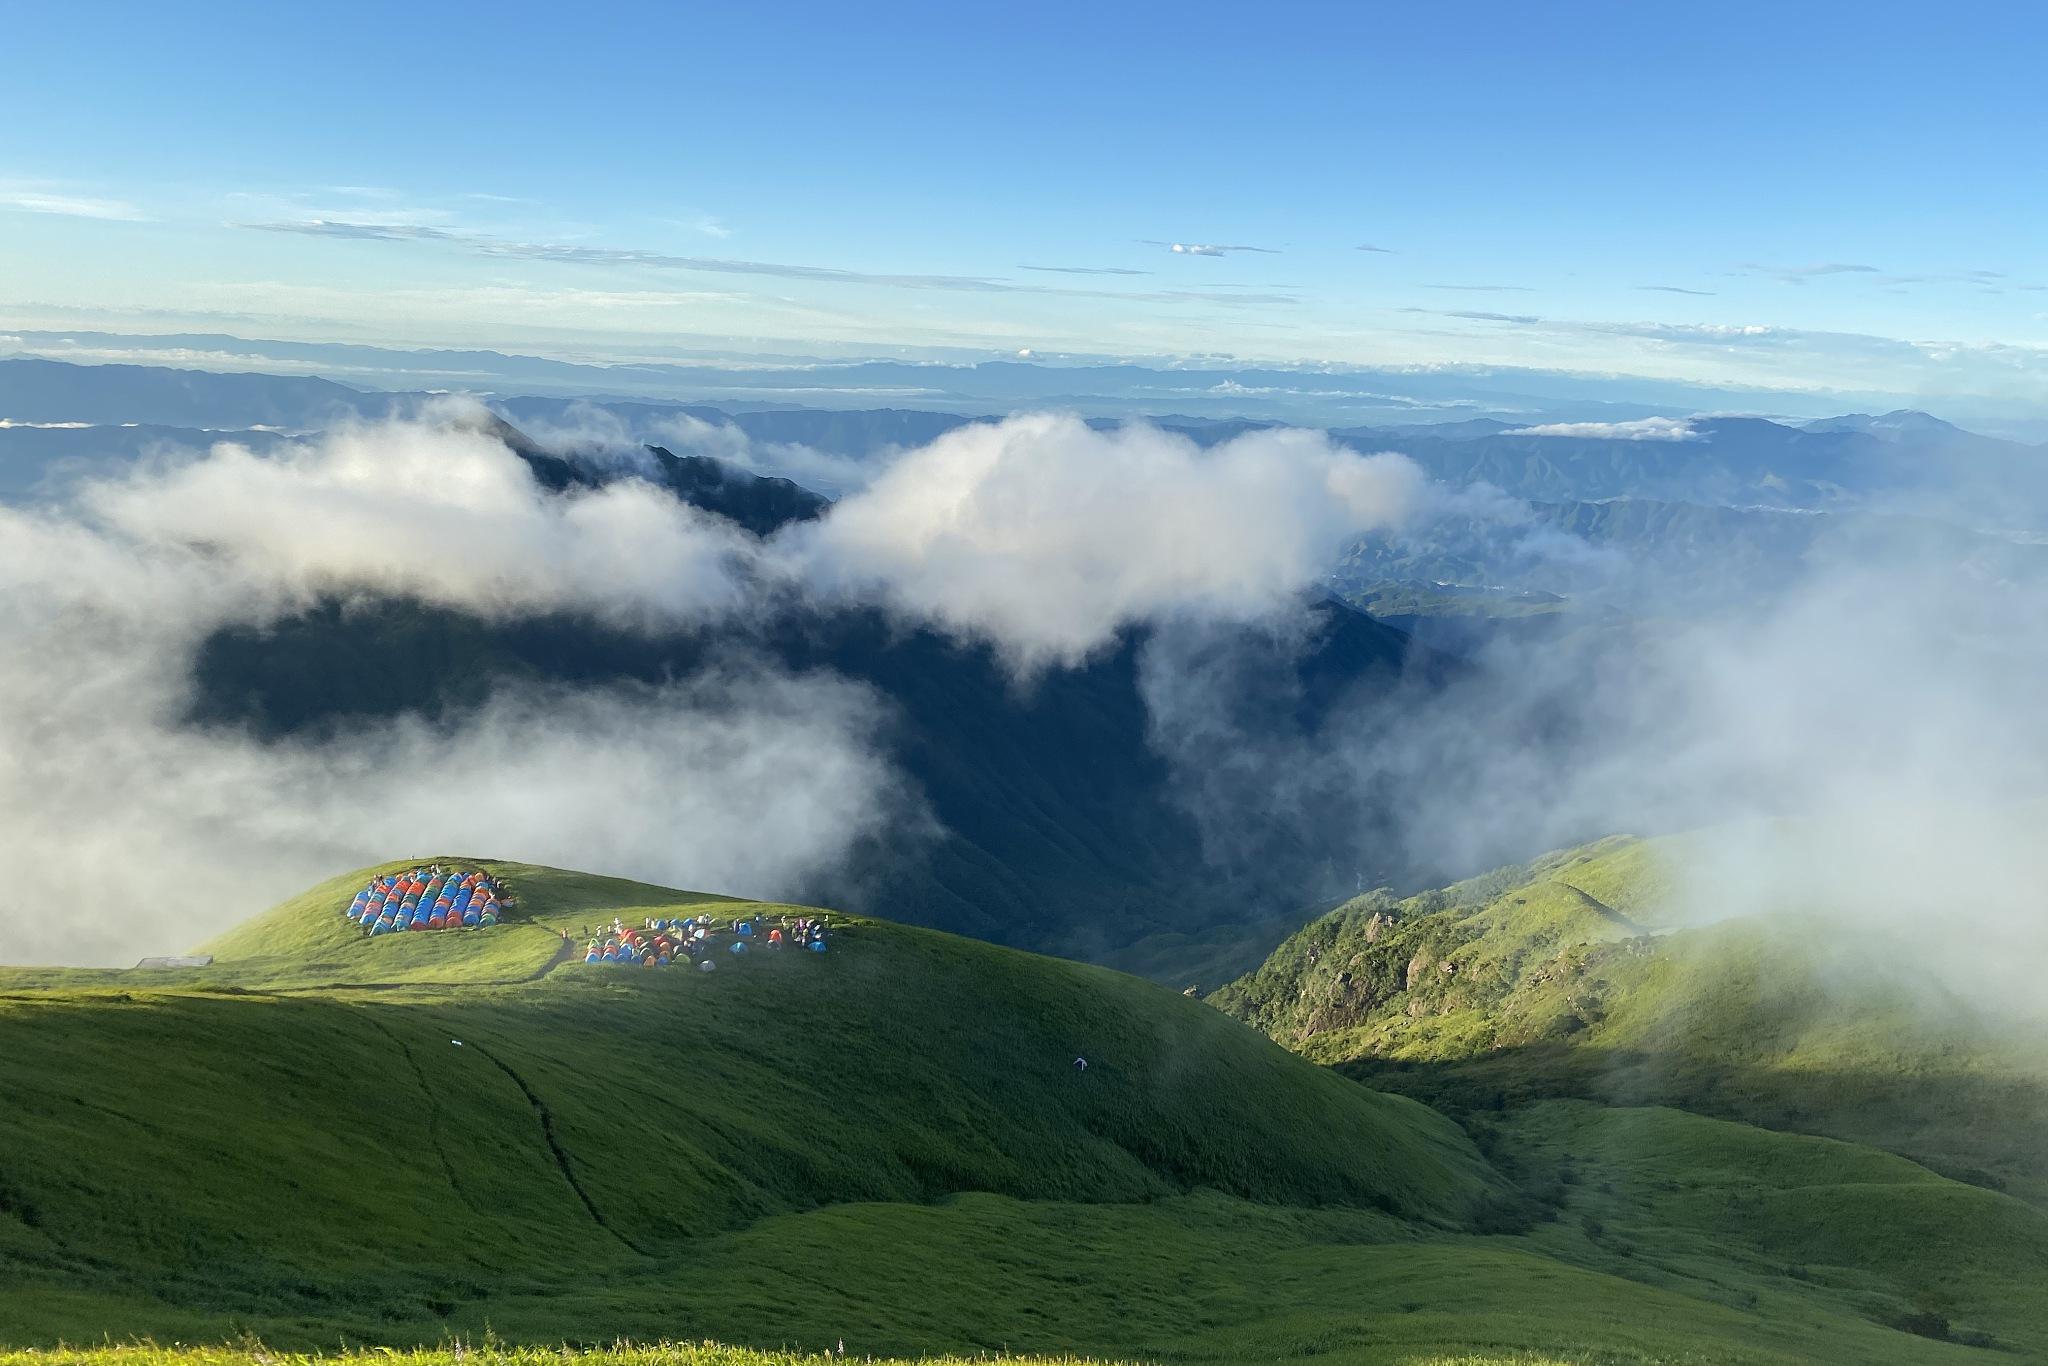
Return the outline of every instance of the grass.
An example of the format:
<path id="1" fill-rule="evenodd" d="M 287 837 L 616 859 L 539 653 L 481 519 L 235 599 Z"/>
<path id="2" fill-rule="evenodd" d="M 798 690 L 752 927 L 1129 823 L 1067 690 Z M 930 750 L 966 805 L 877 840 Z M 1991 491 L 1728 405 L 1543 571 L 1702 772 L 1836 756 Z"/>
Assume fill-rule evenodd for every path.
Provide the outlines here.
<path id="1" fill-rule="evenodd" d="M 259 1343 L 210 1347 L 135 1345 L 0 1352 L 0 1366 L 816 1366 L 843 1359 L 829 1352 L 764 1351 L 705 1343 L 663 1342 L 586 1350 L 513 1347 L 495 1343 L 483 1345 L 456 1343 L 443 1347 L 316 1355 L 275 1351 Z M 965 1366 L 988 1358 L 940 1357 L 865 1359 L 877 1366 Z M 1060 1357 L 1004 1357 L 1015 1366 L 1112 1366 L 1092 1358 Z"/>
<path id="2" fill-rule="evenodd" d="M 1183 1363 L 1267 1361 L 1950 1361 L 1971 1350 L 1919 1330 L 2034 1348 L 2048 1342 L 2025 1287 L 2040 1240 L 2032 1208 L 1876 1152 L 1682 1116 L 1531 1106 L 1458 1123 L 1310 1064 L 1204 1004 L 1124 975 L 875 920 L 841 917 L 831 953 L 757 953 L 716 973 L 589 966 L 560 957 L 563 930 L 712 900 L 620 880 L 484 861 L 520 895 L 519 920 L 486 930 L 363 939 L 338 913 L 368 869 L 338 877 L 214 942 L 212 968 L 169 972 L 0 973 L 0 1342 L 234 1341 L 246 1334 L 290 1350 L 477 1342 L 594 1348 L 618 1342 L 749 1344 L 635 1349 L 652 1361 L 798 1361 L 831 1345 L 891 1358 L 1018 1352 Z M 1608 916 L 1564 896 L 1486 913 L 1500 896 L 1476 885 L 1452 898 L 1544 940 L 1539 948 L 1447 946 L 1454 961 L 1520 972 Z M 1988 1228 L 1993 1251 L 2029 1250 L 2002 1272 L 1957 1233 Z M 1829 1230 L 1851 1215 L 1862 1257 L 1828 1256 Z M 1744 1205 L 1751 1171 L 1792 1175 Z M 257 1360 L 254 1348 L 223 1349 L 191 1366 Z M 1949 1269 L 1912 1270 L 1930 1248 Z"/>
<path id="3" fill-rule="evenodd" d="M 458 1342 L 439 1347 L 316 1355 L 276 1351 L 258 1342 L 207 1347 L 145 1343 L 116 1346 L 0 1351 L 0 1366 L 820 1366 L 846 1358 L 829 1351 L 811 1353 L 737 1348 L 710 1342 L 661 1342 L 588 1349 L 515 1347 L 494 1341 L 481 1344 Z M 998 1360 L 1017 1366 L 1115 1366 L 1096 1357 L 1018 1355 L 902 1358 L 860 1358 L 872 1366 L 964 1366 Z M 1557 1359 L 1458 1356 L 1418 1359 L 1414 1366 L 1569 1366 Z"/>

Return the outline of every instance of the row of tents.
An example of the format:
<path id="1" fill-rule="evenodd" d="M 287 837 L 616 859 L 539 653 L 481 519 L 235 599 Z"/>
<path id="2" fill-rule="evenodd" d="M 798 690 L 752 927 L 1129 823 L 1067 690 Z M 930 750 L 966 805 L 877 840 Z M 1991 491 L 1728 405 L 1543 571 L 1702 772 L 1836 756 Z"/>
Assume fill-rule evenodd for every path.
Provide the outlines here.
<path id="1" fill-rule="evenodd" d="M 779 950 L 786 946 L 821 953 L 828 950 L 824 923 L 811 917 L 782 917 L 773 922 L 739 918 L 721 923 L 708 915 L 682 918 L 649 918 L 642 926 L 628 927 L 618 920 L 588 941 L 585 963 L 632 964 L 653 967 L 695 962 L 701 970 L 712 970 L 718 952 L 740 957 L 758 949 Z"/>
<path id="2" fill-rule="evenodd" d="M 357 893 L 345 909 L 344 915 L 371 936 L 401 932 L 483 927 L 498 924 L 511 899 L 502 883 L 480 870 L 459 870 L 430 865 L 378 877 Z"/>

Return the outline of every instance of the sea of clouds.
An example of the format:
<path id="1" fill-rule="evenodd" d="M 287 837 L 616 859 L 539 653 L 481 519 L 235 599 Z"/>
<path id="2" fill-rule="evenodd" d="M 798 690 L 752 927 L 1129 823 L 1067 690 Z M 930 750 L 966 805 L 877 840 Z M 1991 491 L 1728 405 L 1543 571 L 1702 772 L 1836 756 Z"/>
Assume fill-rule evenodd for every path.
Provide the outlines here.
<path id="1" fill-rule="evenodd" d="M 1399 453 L 1356 453 L 1313 431 L 1260 430 L 1208 448 L 1140 424 L 1100 431 L 1070 416 L 1034 413 L 960 428 L 923 447 L 860 463 L 814 452 L 756 450 L 727 428 L 668 432 L 672 444 L 748 467 L 829 468 L 847 494 L 821 518 L 757 539 L 634 476 L 636 432 L 585 427 L 540 436 L 612 449 L 622 476 L 594 489 L 546 492 L 474 404 L 453 399 L 405 421 L 341 428 L 261 455 L 232 445 L 162 456 L 38 506 L 0 509 L 0 961 L 114 963 L 185 946 L 338 869 L 417 851 L 476 851 L 764 897 L 810 884 L 887 826 L 929 819 L 884 745 L 889 700 L 828 671 L 791 672 L 744 648 L 746 624 L 774 602 L 873 607 L 996 654 L 1019 682 L 1079 665 L 1138 631 L 1151 736 L 1220 860 L 1256 857 L 1260 823 L 1310 823 L 1336 792 L 1397 793 L 1393 823 L 1348 836 L 1399 844 L 1399 861 L 1460 875 L 1603 833 L 1721 828 L 1712 866 L 1682 888 L 1697 918 L 1809 906 L 1903 933 L 1933 917 L 1968 914 L 1969 947 L 1928 970 L 2015 981 L 2044 957 L 2038 800 L 2048 789 L 2048 724 L 2036 697 L 2048 658 L 2048 602 L 2030 585 L 1960 583 L 1955 567 L 1863 538 L 1760 598 L 1597 629 L 1506 634 L 1424 685 L 1340 711 L 1311 738 L 1282 738 L 1242 719 L 1288 698 L 1245 698 L 1244 650 L 1298 654 L 1314 644 L 1309 603 L 1340 545 L 1366 531 L 1398 536 L 1442 516 L 1519 515 L 1497 491 L 1437 487 Z M 493 620 L 567 611 L 636 632 L 729 627 L 739 645 L 697 675 L 650 687 L 500 687 L 481 708 L 431 723 L 411 717 L 284 741 L 189 722 L 196 651 L 222 627 L 262 628 L 325 600 L 404 598 Z M 1368 863 L 1333 830 L 1332 861 Z"/>

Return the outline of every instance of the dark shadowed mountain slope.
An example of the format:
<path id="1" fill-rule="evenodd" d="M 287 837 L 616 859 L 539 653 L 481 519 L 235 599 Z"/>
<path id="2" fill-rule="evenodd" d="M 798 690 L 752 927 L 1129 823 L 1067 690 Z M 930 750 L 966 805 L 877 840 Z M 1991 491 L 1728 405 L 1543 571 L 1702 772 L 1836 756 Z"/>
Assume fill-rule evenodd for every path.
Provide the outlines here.
<path id="1" fill-rule="evenodd" d="M 1353 864 L 1329 865 L 1327 848 L 1353 848 L 1377 813 L 1335 794 L 1308 822 L 1263 811 L 1261 800 L 1248 799 L 1226 862 L 1213 858 L 1172 767 L 1152 746 L 1142 679 L 1146 638 L 1134 635 L 1100 660 L 1019 686 L 990 653 L 862 611 L 790 612 L 742 628 L 652 636 L 566 615 L 493 622 L 406 602 L 328 604 L 268 627 L 224 629 L 205 642 L 196 664 L 195 722 L 248 726 L 275 740 L 407 713 L 447 719 L 479 704 L 496 688 L 529 683 L 649 683 L 696 674 L 745 652 L 796 672 L 827 670 L 873 686 L 890 706 L 884 749 L 915 785 L 940 828 L 903 827 L 811 895 L 853 909 L 886 901 L 903 918 L 1000 942 L 1114 961 L 1140 942 L 1162 937 L 1142 963 L 1166 976 L 1239 970 L 1290 926 L 1287 915 L 1356 884 Z M 1433 656 L 1415 656 L 1403 634 L 1338 604 L 1322 603 L 1308 656 L 1252 649 L 1236 709 L 1242 724 L 1300 742 L 1349 708 L 1373 706 L 1403 687 L 1425 686 L 1447 666 Z M 1218 964 L 1190 936 L 1229 956 Z M 1246 920 L 1273 919 L 1245 938 Z M 1201 937 L 1231 927 L 1221 942 Z"/>
<path id="2" fill-rule="evenodd" d="M 784 478 L 753 475 L 705 455 L 678 456 L 662 446 L 649 446 L 629 453 L 608 452 L 595 459 L 547 452 L 509 424 L 493 415 L 486 425 L 525 461 L 542 487 L 557 494 L 572 488 L 594 488 L 622 474 L 639 475 L 663 486 L 685 502 L 731 521 L 761 537 L 791 523 L 817 518 L 829 505 L 829 500 Z"/>
<path id="3" fill-rule="evenodd" d="M 772 597 L 745 623 L 647 632 L 564 613 L 492 621 L 406 600 L 331 600 L 278 622 L 221 629 L 202 644 L 195 662 L 194 723 L 248 727 L 275 742 L 407 714 L 445 721 L 481 704 L 498 688 L 527 685 L 657 684 L 754 658 L 795 673 L 830 672 L 871 686 L 887 704 L 886 754 L 936 821 L 907 821 L 824 884 L 804 889 L 817 900 L 857 909 L 883 897 L 906 919 L 1009 944 L 1128 964 L 1162 976 L 1214 979 L 1249 966 L 1314 903 L 1405 870 L 1354 861 L 1382 824 L 1382 798 L 1345 786 L 1279 806 L 1256 794 L 1221 814 L 1196 795 L 1157 746 L 1145 688 L 1153 635 L 1134 630 L 1096 660 L 1020 683 L 987 646 L 962 643 L 871 610 Z M 1325 729 L 1408 688 L 1431 688 L 1452 667 L 1393 628 L 1332 600 L 1304 605 L 1305 636 L 1281 639 L 1260 628 L 1223 629 L 1199 642 L 1205 660 L 1226 665 L 1204 698 L 1227 714 L 1232 733 L 1255 745 L 1311 745 Z M 550 490 L 590 485 L 625 474 L 653 478 L 682 498 L 761 534 L 823 512 L 825 500 L 796 486 L 661 450 L 593 456 L 547 452 L 494 416 L 486 420 Z"/>

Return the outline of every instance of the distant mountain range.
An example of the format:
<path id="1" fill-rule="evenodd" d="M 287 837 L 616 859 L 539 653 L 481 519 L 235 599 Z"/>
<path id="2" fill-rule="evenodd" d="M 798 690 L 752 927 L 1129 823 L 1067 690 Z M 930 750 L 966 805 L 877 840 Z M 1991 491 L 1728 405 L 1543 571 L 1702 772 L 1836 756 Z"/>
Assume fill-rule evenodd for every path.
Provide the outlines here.
<path id="1" fill-rule="evenodd" d="M 1520 499 L 1557 502 L 1634 498 L 1718 506 L 1817 509 L 1865 506 L 2001 525 L 2048 523 L 2048 448 L 1977 435 L 1920 412 L 1853 414 L 1796 424 L 1749 417 L 1564 422 L 1518 426 L 1491 417 L 1438 424 L 1333 425 L 1333 436 L 1361 450 L 1397 449 L 1417 460 L 1432 476 L 1456 487 L 1484 483 Z M 364 391 L 319 378 L 15 359 L 0 361 L 0 424 L 138 424 L 183 429 L 318 429 L 346 417 L 379 418 L 414 410 L 434 396 L 428 391 Z M 973 367 L 986 381 L 988 403 L 978 414 L 897 407 L 771 406 L 532 396 L 492 397 L 495 407 L 518 426 L 577 427 L 599 414 L 639 440 L 663 445 L 662 431 L 685 419 L 727 429 L 762 447 L 799 447 L 859 462 L 889 449 L 921 444 L 977 416 L 1064 402 L 1043 392 L 1047 366 L 993 364 Z M 19 435 L 38 428 L 14 425 L 0 447 L 0 488 L 27 486 L 26 467 L 92 446 L 92 438 Z M 1169 406 L 1148 419 L 1207 444 L 1271 422 L 1248 412 L 1226 417 L 1176 415 Z M 1120 414 L 1149 411 L 1142 403 L 1124 401 Z M 132 436 L 112 439 L 125 450 L 139 444 Z"/>
<path id="2" fill-rule="evenodd" d="M 1183 415 L 1202 419 L 1245 418 L 1319 426 L 1400 426 L 1491 419 L 1513 426 L 1560 422 L 1619 421 L 1707 412 L 1782 415 L 1790 420 L 1823 419 L 1848 406 L 1875 413 L 1898 406 L 1898 396 L 1877 392 L 1827 394 L 1703 385 L 1670 380 L 1513 367 L 1248 363 L 1225 355 L 1143 360 L 1084 355 L 992 354 L 985 348 L 914 349 L 887 357 L 733 353 L 729 345 L 706 338 L 696 348 L 649 339 L 629 350 L 572 360 L 477 349 L 422 349 L 348 343 L 265 340 L 210 333 L 137 334 L 9 328 L 0 333 L 0 353 L 87 362 L 129 362 L 321 377 L 352 386 L 402 392 L 456 390 L 500 397 L 521 394 L 640 401 L 714 403 L 722 407 L 912 408 L 969 415 L 1050 406 L 1094 417 Z M 2048 422 L 2031 399 L 1958 398 L 1942 409 L 1974 428 L 2032 440 L 2048 439 Z"/>

